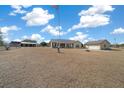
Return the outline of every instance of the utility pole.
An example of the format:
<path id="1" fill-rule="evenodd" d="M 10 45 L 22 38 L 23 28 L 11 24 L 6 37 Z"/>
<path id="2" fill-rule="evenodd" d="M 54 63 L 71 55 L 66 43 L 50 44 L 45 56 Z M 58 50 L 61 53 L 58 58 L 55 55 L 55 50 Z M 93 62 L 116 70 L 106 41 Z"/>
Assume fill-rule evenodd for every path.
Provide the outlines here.
<path id="1" fill-rule="evenodd" d="M 53 8 L 57 9 L 56 10 L 57 17 L 58 21 L 57 24 L 58 22 L 58 37 L 57 48 L 57 52 L 60 53 L 60 45 L 59 41 L 60 37 L 60 9 L 58 5 L 53 5 Z"/>
<path id="2" fill-rule="evenodd" d="M 114 38 L 115 44 L 116 49 L 117 47 L 117 43 L 116 38 Z"/>

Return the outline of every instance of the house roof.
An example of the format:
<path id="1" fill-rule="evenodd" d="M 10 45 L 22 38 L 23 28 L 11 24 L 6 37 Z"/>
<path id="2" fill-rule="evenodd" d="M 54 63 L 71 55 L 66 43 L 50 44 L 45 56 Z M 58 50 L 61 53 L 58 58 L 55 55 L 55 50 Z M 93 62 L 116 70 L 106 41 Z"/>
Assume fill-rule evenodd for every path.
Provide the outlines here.
<path id="1" fill-rule="evenodd" d="M 21 41 L 21 44 L 37 44 L 37 41 L 28 39 L 24 39 L 26 40 Z"/>
<path id="2" fill-rule="evenodd" d="M 21 41 L 22 42 L 28 42 L 33 43 L 37 43 L 37 41 L 36 40 L 26 39 Z"/>
<path id="3" fill-rule="evenodd" d="M 77 42 L 75 40 L 71 40 L 61 39 L 51 39 L 50 43 L 51 42 L 55 42 L 58 43 L 56 42 L 63 43 L 72 43 Z"/>
<path id="4" fill-rule="evenodd" d="M 21 42 L 21 44 L 36 44 L 38 43 L 32 42 Z"/>
<path id="5" fill-rule="evenodd" d="M 86 45 L 99 45 L 105 42 L 109 43 L 109 44 L 111 43 L 107 40 L 100 40 L 96 41 L 90 41 L 85 44 Z"/>
<path id="6" fill-rule="evenodd" d="M 16 41 L 11 41 L 10 44 L 13 43 L 20 43 L 22 42 Z"/>

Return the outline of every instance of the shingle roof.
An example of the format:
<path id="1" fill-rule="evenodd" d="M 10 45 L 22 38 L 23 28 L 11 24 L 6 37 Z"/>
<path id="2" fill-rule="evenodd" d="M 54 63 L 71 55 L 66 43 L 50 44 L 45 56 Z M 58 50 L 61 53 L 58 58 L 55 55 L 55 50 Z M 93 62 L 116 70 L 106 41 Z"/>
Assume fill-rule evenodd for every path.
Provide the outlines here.
<path id="1" fill-rule="evenodd" d="M 77 42 L 75 40 L 71 40 L 61 39 L 51 39 L 50 43 L 51 42 L 55 42 L 64 43 L 72 43 Z"/>
<path id="2" fill-rule="evenodd" d="M 32 42 L 21 42 L 21 44 L 36 44 L 38 43 Z"/>
<path id="3" fill-rule="evenodd" d="M 26 39 L 21 41 L 22 42 L 26 42 L 33 43 L 37 43 L 37 41 L 35 40 Z"/>
<path id="4" fill-rule="evenodd" d="M 110 43 L 106 40 L 100 40 L 96 41 L 90 41 L 85 44 L 88 45 L 97 45 L 101 44 L 105 42 L 106 42 Z"/>

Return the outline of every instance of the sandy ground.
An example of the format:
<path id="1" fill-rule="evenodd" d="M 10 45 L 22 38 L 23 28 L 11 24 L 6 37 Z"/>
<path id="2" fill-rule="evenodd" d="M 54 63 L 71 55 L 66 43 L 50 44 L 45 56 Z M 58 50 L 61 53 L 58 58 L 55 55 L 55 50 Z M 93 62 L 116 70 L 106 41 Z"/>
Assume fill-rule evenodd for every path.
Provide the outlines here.
<path id="1" fill-rule="evenodd" d="M 124 50 L 120 51 L 95 51 L 87 52 L 82 49 L 62 49 L 60 54 L 57 53 L 56 49 L 46 48 L 38 47 L 40 48 L 23 48 L 13 49 L 9 51 L 0 51 L 0 87 L 21 87 L 25 88 L 30 87 L 41 87 L 48 88 L 46 87 L 62 88 L 69 87 L 74 88 L 81 87 L 124 87 Z"/>

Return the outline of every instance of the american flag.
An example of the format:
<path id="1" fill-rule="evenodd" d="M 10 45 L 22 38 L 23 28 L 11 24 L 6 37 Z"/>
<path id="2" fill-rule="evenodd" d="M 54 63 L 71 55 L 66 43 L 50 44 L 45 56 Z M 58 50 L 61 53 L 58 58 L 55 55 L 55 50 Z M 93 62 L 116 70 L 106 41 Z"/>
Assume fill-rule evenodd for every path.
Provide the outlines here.
<path id="1" fill-rule="evenodd" d="M 53 8 L 58 9 L 59 7 L 59 5 L 52 5 Z"/>

